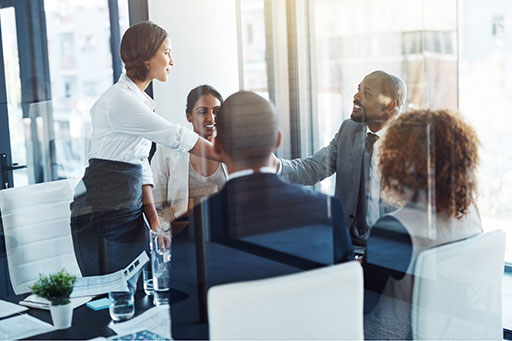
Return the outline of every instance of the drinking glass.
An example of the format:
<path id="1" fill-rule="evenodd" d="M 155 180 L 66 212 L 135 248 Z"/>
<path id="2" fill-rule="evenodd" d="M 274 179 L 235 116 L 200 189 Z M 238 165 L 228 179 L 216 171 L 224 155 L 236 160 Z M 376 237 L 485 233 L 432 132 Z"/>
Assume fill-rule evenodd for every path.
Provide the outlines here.
<path id="1" fill-rule="evenodd" d="M 152 267 L 151 262 L 148 262 L 143 268 L 143 288 L 146 295 L 152 295 L 153 291 L 153 284 Z"/>
<path id="2" fill-rule="evenodd" d="M 109 312 L 111 317 L 113 321 L 122 321 L 130 319 L 134 314 L 134 296 L 133 291 L 129 290 L 130 291 L 121 291 L 109 292 L 108 296 L 110 301 L 109 308 Z"/>
<path id="3" fill-rule="evenodd" d="M 170 270 L 171 248 L 171 231 L 169 230 L 160 229 L 157 231 L 150 230 L 151 246 L 151 260 L 153 280 L 153 296 L 155 305 L 168 304 L 169 302 L 169 288 Z"/>

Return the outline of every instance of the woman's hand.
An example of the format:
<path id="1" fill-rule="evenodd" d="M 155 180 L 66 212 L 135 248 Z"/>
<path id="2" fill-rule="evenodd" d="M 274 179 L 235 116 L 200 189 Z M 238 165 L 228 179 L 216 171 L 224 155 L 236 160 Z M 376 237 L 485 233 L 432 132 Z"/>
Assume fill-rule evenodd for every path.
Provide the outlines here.
<path id="1" fill-rule="evenodd" d="M 188 216 L 189 216 L 193 215 L 194 209 L 194 202 L 193 198 L 189 198 L 188 202 L 188 206 L 187 211 L 185 215 Z"/>
<path id="2" fill-rule="evenodd" d="M 159 232 L 155 237 L 155 242 L 156 252 L 162 255 L 166 252 L 170 250 L 171 246 L 171 235 L 172 234 L 168 233 Z"/>
<path id="3" fill-rule="evenodd" d="M 223 162 L 223 159 L 222 159 L 220 154 L 219 154 L 215 151 L 213 143 L 212 143 L 201 137 L 199 137 L 198 140 L 194 146 L 189 152 L 192 154 L 208 159 L 216 161 Z"/>

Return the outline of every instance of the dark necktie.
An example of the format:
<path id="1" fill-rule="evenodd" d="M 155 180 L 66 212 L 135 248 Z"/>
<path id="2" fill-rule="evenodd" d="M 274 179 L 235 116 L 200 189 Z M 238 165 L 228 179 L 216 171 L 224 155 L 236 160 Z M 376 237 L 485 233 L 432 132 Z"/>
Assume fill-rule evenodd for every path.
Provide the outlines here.
<path id="1" fill-rule="evenodd" d="M 365 148 L 363 154 L 361 170 L 359 196 L 358 205 L 356 213 L 356 226 L 360 236 L 364 235 L 368 229 L 366 222 L 367 206 L 367 199 L 369 191 L 370 167 L 374 144 L 379 137 L 375 134 L 369 132 L 366 137 Z"/>

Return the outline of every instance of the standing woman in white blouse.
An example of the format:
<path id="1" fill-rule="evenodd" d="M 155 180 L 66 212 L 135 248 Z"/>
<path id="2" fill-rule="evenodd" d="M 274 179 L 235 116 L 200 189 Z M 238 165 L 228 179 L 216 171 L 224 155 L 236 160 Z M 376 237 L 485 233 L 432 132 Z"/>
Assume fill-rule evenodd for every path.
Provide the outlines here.
<path id="1" fill-rule="evenodd" d="M 220 161 L 212 144 L 184 127 L 171 123 L 154 113 L 155 103 L 144 91 L 153 79 L 167 81 L 173 61 L 171 55 L 171 43 L 167 33 L 164 29 L 150 22 L 142 22 L 130 27 L 123 36 L 120 51 L 126 70 L 117 83 L 103 93 L 91 109 L 92 131 L 91 151 L 89 155 L 89 164 L 82 179 L 77 186 L 71 208 L 72 213 L 71 224 L 75 252 L 83 275 L 94 275 L 112 272 L 124 268 L 143 250 L 148 250 L 147 230 L 143 218 L 144 214 L 152 229 L 157 229 L 159 224 L 152 193 L 153 179 L 148 157 L 152 141 L 170 148 Z"/>

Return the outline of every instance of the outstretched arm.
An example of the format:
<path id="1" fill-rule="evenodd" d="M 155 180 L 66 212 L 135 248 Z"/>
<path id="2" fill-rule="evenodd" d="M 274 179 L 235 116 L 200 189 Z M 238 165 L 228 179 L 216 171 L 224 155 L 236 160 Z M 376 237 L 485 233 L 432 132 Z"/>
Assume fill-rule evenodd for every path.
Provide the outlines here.
<path id="1" fill-rule="evenodd" d="M 312 156 L 307 158 L 290 160 L 280 159 L 280 168 L 279 173 L 288 181 L 304 185 L 313 185 L 333 174 L 336 172 L 336 164 L 338 149 L 338 140 L 344 125 L 343 123 L 338 132 L 328 145 L 320 150 Z"/>
<path id="2" fill-rule="evenodd" d="M 192 154 L 203 157 L 208 159 L 222 162 L 223 161 L 218 153 L 215 152 L 213 143 L 212 143 L 201 137 L 199 137 L 196 143 L 193 148 L 189 151 Z"/>

